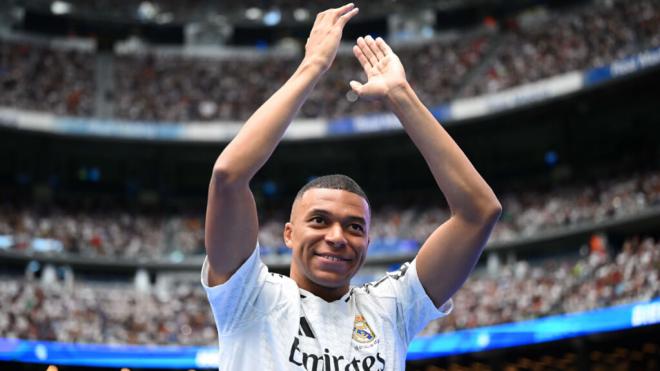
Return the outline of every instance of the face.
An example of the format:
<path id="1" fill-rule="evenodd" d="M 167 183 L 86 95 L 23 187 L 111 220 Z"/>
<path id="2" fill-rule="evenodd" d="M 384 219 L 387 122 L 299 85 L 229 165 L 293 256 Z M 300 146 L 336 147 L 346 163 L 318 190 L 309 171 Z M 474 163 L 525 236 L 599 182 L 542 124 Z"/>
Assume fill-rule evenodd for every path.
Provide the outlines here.
<path id="1" fill-rule="evenodd" d="M 369 207 L 365 199 L 356 194 L 344 190 L 313 188 L 306 191 L 293 205 L 290 222 L 285 225 L 284 240 L 287 246 L 292 249 L 291 278 L 295 280 L 301 288 L 323 297 L 335 293 L 340 297 L 348 290 L 351 279 L 364 262 L 369 242 L 368 233 L 370 218 Z"/>

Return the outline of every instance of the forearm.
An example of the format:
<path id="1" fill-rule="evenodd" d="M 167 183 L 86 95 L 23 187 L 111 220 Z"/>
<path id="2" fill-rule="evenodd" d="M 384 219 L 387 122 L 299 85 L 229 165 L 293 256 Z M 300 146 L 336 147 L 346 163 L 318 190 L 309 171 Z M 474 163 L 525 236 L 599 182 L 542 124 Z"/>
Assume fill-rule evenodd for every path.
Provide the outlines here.
<path id="1" fill-rule="evenodd" d="M 301 64 L 287 82 L 264 103 L 247 121 L 236 136 L 226 147 L 215 162 L 209 188 L 206 217 L 205 243 L 210 265 L 209 274 L 209 281 L 213 286 L 227 281 L 254 250 L 258 237 L 258 220 L 255 200 L 249 188 L 250 180 L 269 158 L 280 141 L 290 123 L 322 75 L 331 65 L 340 42 L 343 28 L 350 18 L 356 15 L 358 11 L 352 3 L 341 7 L 325 11 L 318 14 L 305 47 L 305 56 Z"/>
<path id="2" fill-rule="evenodd" d="M 214 176 L 222 177 L 224 182 L 235 184 L 247 184 L 254 175 L 264 164 L 270 156 L 280 141 L 290 123 L 301 107 L 323 73 L 323 66 L 311 61 L 304 60 L 288 81 L 265 102 L 246 122 L 237 135 L 227 146 L 218 158 L 214 166 Z"/>
<path id="3" fill-rule="evenodd" d="M 224 283 L 244 260 L 249 256 L 257 242 L 258 224 L 255 200 L 248 186 L 251 179 L 271 155 L 292 119 L 321 75 L 322 70 L 307 62 L 303 62 L 289 80 L 262 105 L 247 121 L 237 135 L 223 151 L 216 161 L 209 187 L 206 216 L 205 243 L 210 266 L 209 275 L 209 282 L 213 285 Z"/>
<path id="4" fill-rule="evenodd" d="M 405 83 L 389 91 L 386 97 L 387 104 L 399 119 L 407 133 L 421 153 L 425 159 L 439 187 L 446 198 L 453 215 L 459 215 L 469 221 L 479 222 L 498 218 L 501 207 L 493 191 L 477 171 L 460 148 L 419 99 L 409 84 Z"/>

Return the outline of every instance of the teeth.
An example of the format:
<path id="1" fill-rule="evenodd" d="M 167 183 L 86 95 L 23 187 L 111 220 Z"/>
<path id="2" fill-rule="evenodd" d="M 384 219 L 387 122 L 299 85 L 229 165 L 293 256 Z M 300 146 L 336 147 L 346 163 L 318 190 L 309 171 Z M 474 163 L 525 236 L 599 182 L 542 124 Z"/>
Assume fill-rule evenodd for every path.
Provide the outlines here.
<path id="1" fill-rule="evenodd" d="M 323 257 L 332 261 L 341 261 L 343 260 L 337 257 L 327 255 L 323 255 Z"/>

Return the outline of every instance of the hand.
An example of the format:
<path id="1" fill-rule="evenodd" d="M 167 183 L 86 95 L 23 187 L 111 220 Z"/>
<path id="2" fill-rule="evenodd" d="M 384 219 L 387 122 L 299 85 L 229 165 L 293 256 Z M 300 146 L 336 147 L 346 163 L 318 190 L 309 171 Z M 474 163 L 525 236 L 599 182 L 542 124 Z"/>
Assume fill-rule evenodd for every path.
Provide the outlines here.
<path id="1" fill-rule="evenodd" d="M 351 88 L 357 93 L 359 97 L 371 99 L 383 98 L 395 88 L 405 86 L 407 82 L 404 69 L 398 57 L 386 43 L 383 39 L 379 37 L 375 40 L 370 36 L 358 38 L 357 43 L 353 48 L 354 55 L 356 56 L 363 68 L 367 76 L 368 80 L 365 84 L 355 81 L 350 82 Z"/>
<path id="2" fill-rule="evenodd" d="M 312 63 L 318 63 L 324 72 L 329 69 L 336 55 L 341 38 L 343 29 L 347 22 L 358 13 L 358 8 L 355 7 L 353 3 L 351 3 L 338 8 L 329 9 L 318 14 L 311 30 L 305 46 L 305 55 L 304 59 Z"/>

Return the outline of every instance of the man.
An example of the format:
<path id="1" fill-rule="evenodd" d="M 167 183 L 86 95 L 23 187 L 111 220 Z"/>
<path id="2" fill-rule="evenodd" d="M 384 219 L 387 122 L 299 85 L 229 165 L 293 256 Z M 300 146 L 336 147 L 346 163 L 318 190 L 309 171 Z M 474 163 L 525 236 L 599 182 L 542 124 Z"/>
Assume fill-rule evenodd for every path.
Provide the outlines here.
<path id="1" fill-rule="evenodd" d="M 399 59 L 382 39 L 359 38 L 353 51 L 369 78 L 365 84 L 352 80 L 349 85 L 362 98 L 383 100 L 398 117 L 406 131 L 426 160 L 451 209 L 452 216 L 426 240 L 414 261 L 375 283 L 351 289 L 349 281 L 364 262 L 369 241 L 370 208 L 364 192 L 348 176 L 321 177 L 302 188 L 295 199 L 290 220 L 285 226 L 284 241 L 292 251 L 290 278 L 270 273 L 260 260 L 257 245 L 258 222 L 255 202 L 248 183 L 275 149 L 290 122 L 317 82 L 330 67 L 336 54 L 344 25 L 359 11 L 351 4 L 318 14 L 305 47 L 305 56 L 291 78 L 251 116 L 237 135 L 219 156 L 214 166 L 208 194 L 206 241 L 207 258 L 202 269 L 202 279 L 216 320 L 220 346 L 220 370 L 404 370 L 408 343 L 427 322 L 451 310 L 451 297 L 469 275 L 501 211 L 497 198 L 459 148 L 419 100 L 408 83 Z"/>

